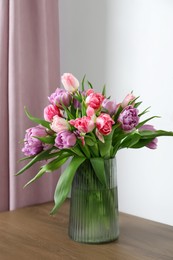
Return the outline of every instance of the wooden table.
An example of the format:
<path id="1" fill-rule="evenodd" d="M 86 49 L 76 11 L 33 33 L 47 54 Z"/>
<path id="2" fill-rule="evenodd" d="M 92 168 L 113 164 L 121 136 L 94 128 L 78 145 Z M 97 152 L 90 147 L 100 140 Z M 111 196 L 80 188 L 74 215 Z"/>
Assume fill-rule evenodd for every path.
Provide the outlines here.
<path id="1" fill-rule="evenodd" d="M 93 245 L 83 244 L 75 242 L 69 239 L 68 234 L 69 201 L 68 200 L 63 205 L 56 216 L 50 216 L 49 212 L 54 204 L 48 203 L 42 205 L 29 207 L 10 212 L 6 212 L 0 213 L 0 260 L 52 260 L 60 259 L 64 260 L 68 259 L 87 260 L 107 260 L 111 259 L 122 260 L 141 260 L 146 259 L 169 260 L 173 260 L 173 227 L 146 220 L 126 214 L 120 213 L 120 236 L 118 240 L 109 244 Z"/>

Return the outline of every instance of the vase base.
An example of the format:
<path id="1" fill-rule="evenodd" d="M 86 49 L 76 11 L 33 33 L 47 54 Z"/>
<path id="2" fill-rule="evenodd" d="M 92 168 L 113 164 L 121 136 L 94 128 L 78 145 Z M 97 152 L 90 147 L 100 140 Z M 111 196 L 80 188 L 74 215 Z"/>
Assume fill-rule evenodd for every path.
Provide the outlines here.
<path id="1" fill-rule="evenodd" d="M 88 239 L 90 238 L 86 239 L 86 238 L 74 237 L 69 234 L 68 234 L 70 239 L 76 242 L 86 244 L 102 244 L 111 243 L 117 241 L 118 241 L 119 237 L 119 231 L 118 233 L 115 237 L 104 239 L 96 239 L 92 240 L 94 239 Z"/>
<path id="2" fill-rule="evenodd" d="M 106 244 L 116 242 L 118 242 L 119 237 L 112 239 L 108 241 L 81 241 L 73 238 L 69 236 L 69 238 L 75 242 L 83 244 L 93 244 L 91 245 L 97 244 L 95 245 L 100 244 Z"/>

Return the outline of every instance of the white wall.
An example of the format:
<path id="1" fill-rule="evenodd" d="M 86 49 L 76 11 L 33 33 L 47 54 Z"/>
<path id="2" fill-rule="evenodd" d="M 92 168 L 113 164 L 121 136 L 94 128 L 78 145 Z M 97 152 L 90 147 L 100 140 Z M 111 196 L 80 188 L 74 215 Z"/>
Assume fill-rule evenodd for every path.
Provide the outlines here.
<path id="1" fill-rule="evenodd" d="M 79 0 L 59 0 L 60 28 L 60 45 L 61 67 L 61 73 L 67 72 L 71 72 L 75 75 L 82 80 L 83 76 L 86 74 L 87 79 L 94 84 L 95 88 L 99 89 L 101 87 L 105 84 L 106 64 L 106 47 L 107 41 L 106 36 L 107 32 L 106 23 L 105 23 L 107 16 L 107 1 L 103 1 L 100 5 L 101 0 L 89 0 L 85 1 Z"/>
<path id="2" fill-rule="evenodd" d="M 86 72 L 89 80 L 94 83 L 98 90 L 105 83 L 107 84 L 108 92 L 119 103 L 127 93 L 133 90 L 136 95 L 140 95 L 143 102 L 143 108 L 151 105 L 150 115 L 161 115 L 162 119 L 156 119 L 152 121 L 157 128 L 173 130 L 173 116 L 172 97 L 173 75 L 173 35 L 172 31 L 173 23 L 173 1 L 169 0 L 89 0 L 85 1 L 77 0 L 59 0 L 60 14 L 60 19 L 61 73 L 66 72 L 73 72 L 80 80 Z M 153 151 L 146 148 L 138 150 L 122 150 L 117 154 L 118 168 L 119 208 L 121 211 L 171 225 L 173 225 L 173 181 L 172 156 L 173 138 L 167 137 L 161 137 L 159 141 L 157 150 Z"/>

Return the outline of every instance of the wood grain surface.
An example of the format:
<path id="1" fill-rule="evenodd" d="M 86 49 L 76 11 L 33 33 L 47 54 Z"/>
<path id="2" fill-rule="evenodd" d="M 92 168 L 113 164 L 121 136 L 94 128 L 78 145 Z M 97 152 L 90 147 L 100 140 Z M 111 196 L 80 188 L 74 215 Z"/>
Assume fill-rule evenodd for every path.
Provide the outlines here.
<path id="1" fill-rule="evenodd" d="M 60 259 L 64 260 L 68 259 L 87 260 L 107 260 L 111 259 L 120 260 L 143 260 L 147 259 L 168 260 L 173 260 L 173 227 L 146 220 L 126 214 L 120 213 L 120 236 L 118 240 L 112 243 L 96 245 L 83 244 L 72 241 L 68 236 L 69 201 L 67 200 L 60 209 L 56 216 L 50 216 L 49 213 L 54 203 L 48 203 L 36 206 L 28 207 L 9 212 L 0 213 L 0 260 L 52 260 Z"/>

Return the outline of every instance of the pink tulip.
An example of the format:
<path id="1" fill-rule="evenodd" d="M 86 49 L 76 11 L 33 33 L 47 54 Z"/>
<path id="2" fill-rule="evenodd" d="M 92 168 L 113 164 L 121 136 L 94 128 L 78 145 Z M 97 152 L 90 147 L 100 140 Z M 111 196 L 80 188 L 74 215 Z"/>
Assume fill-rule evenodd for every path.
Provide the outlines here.
<path id="1" fill-rule="evenodd" d="M 98 139 L 103 143 L 105 143 L 105 141 L 103 135 L 99 132 L 97 128 L 96 127 L 96 132 L 95 132 Z"/>
<path id="2" fill-rule="evenodd" d="M 46 107 L 45 106 L 44 113 L 44 119 L 49 122 L 50 122 L 52 121 L 54 116 L 56 115 L 61 116 L 61 112 L 59 108 L 58 107 L 51 104 L 49 105 Z"/>
<path id="3" fill-rule="evenodd" d="M 86 100 L 86 104 L 96 110 L 100 108 L 102 103 L 105 98 L 102 94 L 98 93 L 92 93 L 92 92 L 87 96 Z"/>
<path id="4" fill-rule="evenodd" d="M 124 108 L 129 105 L 129 102 L 135 99 L 135 96 L 131 93 L 129 93 L 124 99 L 121 104 L 121 107 Z M 133 105 L 132 103 L 131 105 Z"/>
<path id="5" fill-rule="evenodd" d="M 69 129 L 69 125 L 67 121 L 68 120 L 63 119 L 65 118 L 60 117 L 57 115 L 56 114 L 53 118 L 52 124 L 51 125 L 51 129 L 57 133 L 64 130 L 68 130 Z"/>
<path id="6" fill-rule="evenodd" d="M 79 82 L 72 74 L 68 73 L 64 73 L 61 77 L 61 81 L 64 87 L 68 92 L 72 92 L 72 93 L 76 91 L 77 91 L 77 90 L 79 86 Z"/>
<path id="7" fill-rule="evenodd" d="M 94 93 L 94 90 L 92 89 L 88 89 L 86 92 L 86 96 L 90 96 L 89 95 Z"/>
<path id="8" fill-rule="evenodd" d="M 95 110 L 91 107 L 89 105 L 86 111 L 87 116 L 91 117 L 95 115 Z"/>
<path id="9" fill-rule="evenodd" d="M 69 123 L 77 129 L 80 130 L 78 131 L 82 133 L 86 133 L 90 132 L 94 129 L 95 125 L 95 124 L 91 117 L 87 116 L 83 116 L 85 117 L 74 119 L 76 120 L 70 120 Z"/>
<path id="10" fill-rule="evenodd" d="M 96 127 L 100 133 L 104 135 L 108 135 L 110 134 L 112 130 L 112 126 L 115 122 L 112 119 L 109 114 L 103 113 L 102 112 L 98 118 L 97 116 L 96 123 Z"/>

